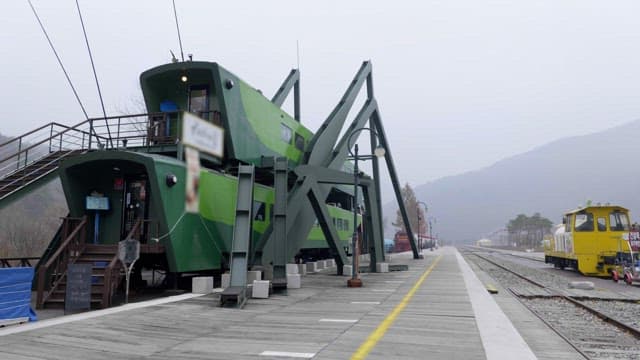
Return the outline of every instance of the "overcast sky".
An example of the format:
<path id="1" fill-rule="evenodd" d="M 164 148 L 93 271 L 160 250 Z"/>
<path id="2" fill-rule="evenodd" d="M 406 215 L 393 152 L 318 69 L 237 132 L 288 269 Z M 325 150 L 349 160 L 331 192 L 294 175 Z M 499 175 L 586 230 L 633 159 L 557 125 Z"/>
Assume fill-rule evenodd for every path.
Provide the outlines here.
<path id="1" fill-rule="evenodd" d="M 376 1 L 214 1 L 176 0 L 185 54 L 192 53 L 195 60 L 216 61 L 271 97 L 291 68 L 296 67 L 296 41 L 300 47 L 303 122 L 314 132 L 334 107 L 363 60 L 372 60 L 376 95 L 401 181 L 418 185 L 437 178 L 476 169 L 558 138 L 595 132 L 640 118 L 640 37 L 640 1 L 512 1 Z M 170 61 L 170 49 L 180 57 L 171 0 L 99 1 L 80 0 L 108 115 L 136 108 L 136 99 L 140 99 L 138 75 L 146 69 Z M 31 11 L 26 0 L 4 1 L 0 24 L 0 95 L 0 134 L 15 136 L 51 121 L 72 125 L 85 119 Z M 74 0 L 32 0 L 91 117 L 102 115 Z"/>

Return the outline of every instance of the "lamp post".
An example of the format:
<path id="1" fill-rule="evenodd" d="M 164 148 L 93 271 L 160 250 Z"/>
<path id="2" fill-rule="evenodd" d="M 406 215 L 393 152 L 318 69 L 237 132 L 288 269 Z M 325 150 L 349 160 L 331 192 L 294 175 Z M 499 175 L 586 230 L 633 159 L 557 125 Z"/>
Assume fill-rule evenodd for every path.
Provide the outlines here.
<path id="1" fill-rule="evenodd" d="M 432 242 L 431 245 L 431 249 L 433 252 L 433 249 L 436 245 L 436 241 L 433 237 L 433 228 L 432 221 L 433 219 L 433 224 L 437 223 L 437 219 L 434 217 L 430 217 L 428 218 L 429 230 L 429 236 Z"/>
<path id="2" fill-rule="evenodd" d="M 421 255 L 422 251 L 422 239 L 420 233 L 421 233 L 420 224 L 420 205 L 423 205 L 425 210 L 425 214 L 424 215 L 426 221 L 426 215 L 428 211 L 428 207 L 427 204 L 421 201 L 417 201 L 416 205 L 417 209 L 416 209 L 418 221 L 418 227 L 417 231 L 419 252 Z"/>
<path id="3" fill-rule="evenodd" d="M 354 135 L 364 130 L 369 130 L 378 140 L 380 136 L 371 128 L 364 127 L 353 130 L 347 139 L 347 147 L 351 156 L 354 161 L 354 178 L 353 211 L 353 226 L 354 228 L 352 238 L 352 277 L 347 282 L 348 287 L 362 287 L 362 282 L 358 275 L 358 258 L 359 254 L 358 247 L 358 234 L 357 230 L 358 200 L 359 175 L 358 160 L 365 160 L 372 159 L 374 155 L 378 157 L 383 157 L 386 151 L 382 146 L 377 146 L 373 155 L 358 155 L 358 144 L 354 144 L 354 152 L 351 151 L 351 140 Z"/>

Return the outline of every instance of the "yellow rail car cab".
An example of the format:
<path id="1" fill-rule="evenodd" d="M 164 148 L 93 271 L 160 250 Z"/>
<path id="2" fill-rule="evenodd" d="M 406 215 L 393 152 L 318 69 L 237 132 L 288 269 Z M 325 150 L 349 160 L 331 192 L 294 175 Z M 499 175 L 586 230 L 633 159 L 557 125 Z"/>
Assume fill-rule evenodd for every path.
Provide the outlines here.
<path id="1" fill-rule="evenodd" d="M 630 230 L 629 211 L 621 206 L 589 206 L 567 212 L 564 216 L 563 221 L 564 226 L 556 230 L 553 237 L 545 248 L 545 262 L 553 264 L 557 268 L 572 267 L 584 275 L 594 276 L 609 277 L 621 260 L 629 256 L 628 242 Z"/>

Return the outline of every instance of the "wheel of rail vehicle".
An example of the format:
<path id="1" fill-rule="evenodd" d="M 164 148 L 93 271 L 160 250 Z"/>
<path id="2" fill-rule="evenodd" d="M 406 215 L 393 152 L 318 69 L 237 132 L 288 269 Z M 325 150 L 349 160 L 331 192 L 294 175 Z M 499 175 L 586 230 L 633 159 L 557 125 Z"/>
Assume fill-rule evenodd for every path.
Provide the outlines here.
<path id="1" fill-rule="evenodd" d="M 632 279 L 631 274 L 627 272 L 626 274 L 625 272 L 624 279 L 625 283 L 629 284 L 627 285 L 632 285 Z"/>
<path id="2" fill-rule="evenodd" d="M 612 272 L 612 278 L 613 282 L 618 283 L 619 279 L 619 276 L 618 271 L 614 270 Z"/>

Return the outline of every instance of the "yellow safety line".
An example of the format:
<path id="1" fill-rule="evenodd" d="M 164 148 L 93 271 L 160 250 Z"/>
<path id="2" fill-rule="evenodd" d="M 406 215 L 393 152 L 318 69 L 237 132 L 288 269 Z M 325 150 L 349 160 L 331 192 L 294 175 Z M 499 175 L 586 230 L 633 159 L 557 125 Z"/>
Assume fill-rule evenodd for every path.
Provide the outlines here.
<path id="1" fill-rule="evenodd" d="M 399 315 L 408 304 L 418 289 L 437 264 L 443 255 L 439 255 L 434 262 L 423 274 L 401 301 L 381 323 L 369 336 L 351 356 L 351 360 L 363 360 L 371 351 L 382 338 Z"/>

